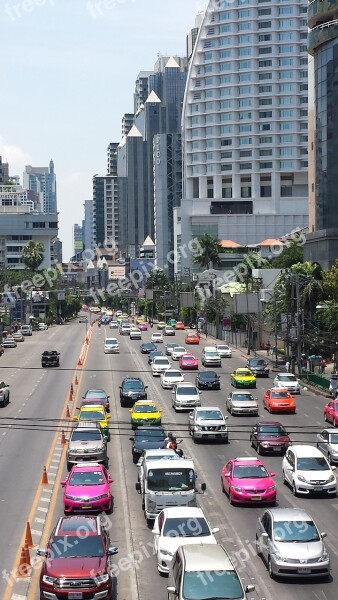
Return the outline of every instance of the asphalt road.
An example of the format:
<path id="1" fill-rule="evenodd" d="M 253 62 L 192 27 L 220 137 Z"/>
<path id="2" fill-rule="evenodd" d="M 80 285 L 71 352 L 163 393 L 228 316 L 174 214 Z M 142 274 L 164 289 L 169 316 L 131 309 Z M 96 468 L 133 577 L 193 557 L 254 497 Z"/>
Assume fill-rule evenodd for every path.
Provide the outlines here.
<path id="1" fill-rule="evenodd" d="M 236 562 L 244 584 L 255 583 L 256 591 L 248 595 L 250 599 L 309 600 L 336 600 L 337 594 L 334 581 L 270 580 L 264 563 L 255 554 L 254 545 L 256 521 L 263 507 L 231 507 L 227 498 L 221 491 L 220 478 L 221 468 L 228 458 L 255 455 L 249 444 L 249 432 L 257 417 L 228 417 L 230 443 L 226 446 L 214 443 L 194 445 L 187 432 L 187 414 L 176 414 L 171 407 L 171 391 L 161 389 L 159 378 L 153 378 L 145 356 L 139 352 L 140 342 L 121 337 L 121 351 L 119 355 L 103 355 L 104 328 L 95 326 L 78 391 L 79 397 L 88 387 L 103 387 L 111 396 L 111 441 L 109 445 L 110 469 L 113 479 L 114 510 L 109 524 L 112 543 L 119 547 L 119 553 L 113 560 L 117 575 L 115 595 L 117 600 L 146 600 L 150 597 L 165 600 L 167 579 L 158 576 L 155 558 L 152 554 L 152 533 L 145 520 L 141 508 L 141 497 L 136 493 L 137 468 L 132 462 L 128 408 L 119 407 L 119 385 L 125 375 L 140 375 L 148 387 L 148 398 L 158 400 L 163 409 L 163 424 L 184 439 L 182 446 L 186 454 L 193 457 L 198 473 L 199 483 L 206 482 L 208 491 L 198 499 L 213 526 L 221 528 L 216 536 L 225 546 Z M 19 368 L 4 370 L 2 377 L 12 383 L 11 405 L 1 410 L 0 416 L 15 416 L 21 407 L 21 416 L 59 418 L 63 407 L 83 338 L 84 325 L 76 323 L 38 334 L 15 350 L 15 365 L 22 367 L 39 366 L 40 352 L 47 347 L 43 337 L 54 336 L 51 341 L 62 352 L 62 367 L 71 369 L 43 371 Z M 2 568 L 11 568 L 30 506 L 41 477 L 42 468 L 49 450 L 52 433 L 46 432 L 8 431 L 0 442 L 0 471 L 2 484 L 8 480 L 8 485 L 1 488 L 2 514 L 0 542 Z M 330 498 L 294 498 L 290 490 L 281 483 L 281 457 L 273 456 L 262 458 L 268 469 L 276 472 L 279 506 L 285 507 L 292 506 L 305 508 L 314 518 L 320 530 L 328 533 L 326 544 L 330 552 L 333 577 L 338 567 L 338 535 L 335 528 L 338 500 Z M 304 391 L 297 400 L 298 414 L 277 417 L 291 433 L 292 440 L 312 443 L 315 439 L 315 429 L 324 426 L 323 415 L 324 398 Z M 230 389 L 230 372 L 245 363 L 245 351 L 235 350 L 232 359 L 222 359 L 222 367 L 218 371 L 221 375 L 221 391 L 203 391 L 203 404 L 210 406 L 217 405 L 224 411 L 225 398 Z M 256 394 L 260 401 L 260 418 L 276 420 L 263 410 L 262 396 L 265 389 L 272 385 L 272 373 L 269 380 L 259 379 Z M 51 521 L 53 526 L 62 512 L 61 487 Z M 29 600 L 38 600 L 37 576 L 33 575 Z M 10 349 L 1 360 L 3 365 L 12 365 Z M 191 349 L 200 357 L 202 348 L 209 341 Z M 184 379 L 193 381 L 196 374 L 187 372 Z M 178 332 L 175 339 L 182 344 L 184 332 Z M 143 332 L 143 341 L 150 340 L 151 331 Z M 34 354 L 25 352 L 25 347 L 34 346 Z M 305 433 L 310 426 L 312 433 Z M 108 333 L 115 336 L 115 330 Z"/>

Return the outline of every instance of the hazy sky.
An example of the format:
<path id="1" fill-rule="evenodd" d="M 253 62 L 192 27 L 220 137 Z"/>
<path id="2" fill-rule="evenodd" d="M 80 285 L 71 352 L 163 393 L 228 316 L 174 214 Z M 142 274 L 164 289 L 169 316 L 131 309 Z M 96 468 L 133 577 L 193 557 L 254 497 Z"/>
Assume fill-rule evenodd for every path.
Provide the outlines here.
<path id="1" fill-rule="evenodd" d="M 125 112 L 132 112 L 135 80 L 139 71 L 152 69 L 158 55 L 185 55 L 186 35 L 194 25 L 196 13 L 205 7 L 206 0 L 0 0 L 0 155 L 10 163 L 10 175 L 22 175 L 25 165 L 46 166 L 53 157 L 58 187 L 59 233 L 64 249 L 63 260 L 68 260 L 72 253 L 72 224 L 82 222 L 84 200 L 92 197 L 92 175 L 106 173 L 106 149 L 109 142 L 120 141 L 121 119 Z"/>

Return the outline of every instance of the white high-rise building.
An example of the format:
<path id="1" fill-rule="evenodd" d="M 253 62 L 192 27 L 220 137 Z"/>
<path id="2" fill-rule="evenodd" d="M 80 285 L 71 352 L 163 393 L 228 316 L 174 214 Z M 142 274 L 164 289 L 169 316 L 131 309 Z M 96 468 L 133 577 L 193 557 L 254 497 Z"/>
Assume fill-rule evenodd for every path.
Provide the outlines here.
<path id="1" fill-rule="evenodd" d="M 299 227 L 306 227 L 308 222 L 308 172 L 307 63 L 307 0 L 281 0 L 277 2 L 269 0 L 210 0 L 201 23 L 190 64 L 182 118 L 184 191 L 181 207 L 175 210 L 175 231 L 176 249 L 193 237 L 208 233 L 220 240 L 230 239 L 244 246 L 258 243 L 267 238 L 277 238 Z M 182 265 L 190 266 L 188 256 L 179 261 Z"/>

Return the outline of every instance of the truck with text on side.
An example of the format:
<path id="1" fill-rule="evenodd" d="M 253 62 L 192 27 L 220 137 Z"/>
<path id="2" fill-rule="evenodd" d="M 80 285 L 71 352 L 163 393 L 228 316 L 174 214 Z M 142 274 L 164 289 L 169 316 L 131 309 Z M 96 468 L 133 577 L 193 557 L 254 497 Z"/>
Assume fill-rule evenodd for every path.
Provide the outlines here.
<path id="1" fill-rule="evenodd" d="M 197 493 L 203 493 L 206 489 L 206 484 L 202 483 L 198 491 L 196 484 L 197 475 L 195 469 L 193 461 L 190 459 L 180 458 L 175 460 L 162 460 L 146 461 L 144 465 L 143 486 L 138 481 L 136 484 L 136 489 L 142 496 L 142 506 L 147 522 L 155 519 L 157 515 L 165 508 L 173 506 L 197 506 Z"/>

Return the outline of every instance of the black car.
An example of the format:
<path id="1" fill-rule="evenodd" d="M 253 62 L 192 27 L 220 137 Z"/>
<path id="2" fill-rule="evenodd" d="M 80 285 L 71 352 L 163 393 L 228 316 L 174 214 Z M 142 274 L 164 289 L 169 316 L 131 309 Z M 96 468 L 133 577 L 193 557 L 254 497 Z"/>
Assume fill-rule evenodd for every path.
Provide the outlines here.
<path id="1" fill-rule="evenodd" d="M 127 406 L 132 406 L 138 400 L 143 400 L 147 399 L 147 394 L 146 390 L 148 386 L 145 386 L 141 378 L 133 377 L 124 378 L 120 387 L 120 403 L 122 407 Z"/>
<path id="2" fill-rule="evenodd" d="M 198 389 L 215 389 L 220 390 L 220 376 L 214 371 L 200 371 L 196 376 L 195 380 L 195 384 Z"/>
<path id="3" fill-rule="evenodd" d="M 247 360 L 247 364 L 246 365 L 256 377 L 259 376 L 265 377 L 269 377 L 269 366 L 267 362 L 262 358 L 252 358 Z"/>
<path id="4" fill-rule="evenodd" d="M 141 456 L 145 450 L 150 449 L 162 449 L 165 441 L 165 433 L 163 427 L 159 426 L 146 426 L 140 427 L 135 431 L 134 437 L 129 438 L 133 443 L 132 447 L 132 451 L 133 463 L 136 464 Z"/>
<path id="5" fill-rule="evenodd" d="M 147 342 L 149 343 L 142 343 L 140 347 L 140 350 L 142 354 L 148 354 L 152 351 L 157 350 L 157 346 L 153 343 L 151 342 Z"/>
<path id="6" fill-rule="evenodd" d="M 60 353 L 55 350 L 50 350 L 52 351 L 44 351 L 42 354 L 41 363 L 42 367 L 59 367 L 60 365 Z"/>
<path id="7" fill-rule="evenodd" d="M 158 350 L 152 350 L 148 355 L 148 364 L 151 365 L 153 361 L 154 358 L 158 356 L 163 356 L 163 352 Z"/>

